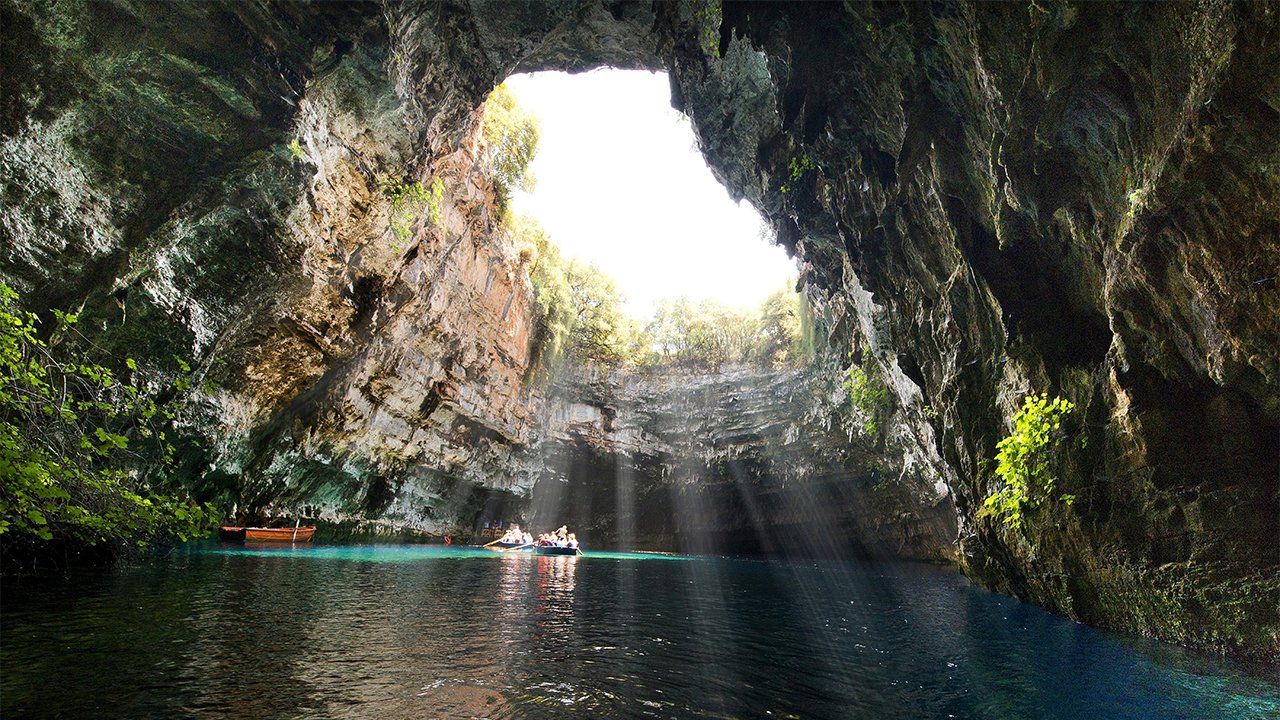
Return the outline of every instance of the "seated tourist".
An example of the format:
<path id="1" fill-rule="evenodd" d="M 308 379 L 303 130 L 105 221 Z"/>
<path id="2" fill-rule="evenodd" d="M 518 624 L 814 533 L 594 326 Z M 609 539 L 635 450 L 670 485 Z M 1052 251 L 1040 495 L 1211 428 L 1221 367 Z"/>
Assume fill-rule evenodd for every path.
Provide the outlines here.
<path id="1" fill-rule="evenodd" d="M 528 531 L 524 531 L 521 537 L 520 542 L 525 545 L 532 544 L 534 541 L 533 536 Z"/>
<path id="2" fill-rule="evenodd" d="M 579 545 L 578 541 L 575 533 L 569 533 L 567 542 L 566 547 L 577 549 Z"/>

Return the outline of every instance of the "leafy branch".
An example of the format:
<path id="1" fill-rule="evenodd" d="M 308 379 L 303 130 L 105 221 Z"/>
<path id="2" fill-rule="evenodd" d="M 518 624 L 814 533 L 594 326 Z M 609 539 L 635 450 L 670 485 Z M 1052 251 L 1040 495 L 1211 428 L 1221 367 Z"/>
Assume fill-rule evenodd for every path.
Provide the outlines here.
<path id="1" fill-rule="evenodd" d="M 800 156 L 791 158 L 788 165 L 789 173 L 789 181 L 781 185 L 780 190 L 784 193 L 788 193 L 796 186 L 794 185 L 804 178 L 806 174 L 817 169 L 816 163 L 807 153 Z"/>
<path id="2" fill-rule="evenodd" d="M 385 177 L 378 178 L 379 188 L 389 201 L 388 223 L 398 242 L 404 242 L 412 236 L 414 226 L 418 219 L 425 214 L 429 224 L 439 223 L 441 216 L 441 201 L 444 190 L 442 181 L 438 176 L 433 179 L 430 190 L 420 182 L 407 183 L 400 179 Z"/>
<path id="3" fill-rule="evenodd" d="M 38 316 L 20 307 L 18 292 L 0 282 L 0 534 L 36 541 L 67 540 L 92 545 L 113 540 L 145 541 L 166 537 L 185 539 L 201 532 L 215 516 L 211 507 L 199 505 L 181 493 L 163 492 L 177 452 L 174 421 L 191 393 L 190 367 L 177 357 L 178 379 L 165 385 L 153 374 L 144 372 L 132 358 L 126 358 L 119 374 L 111 368 L 61 353 L 78 320 L 77 314 L 53 311 L 56 326 L 48 342 L 40 338 Z"/>
<path id="4" fill-rule="evenodd" d="M 862 366 L 854 365 L 849 368 L 844 385 L 854 406 L 860 411 L 864 419 L 862 427 L 867 436 L 874 441 L 881 435 L 881 418 L 888 406 L 888 392 L 882 381 L 875 375 L 867 372 Z"/>
<path id="5" fill-rule="evenodd" d="M 1026 512 L 1039 506 L 1044 499 L 1052 496 L 1057 479 L 1054 470 L 1057 452 L 1065 436 L 1061 424 L 1076 406 L 1069 401 L 1059 397 L 1049 398 L 1047 393 L 1027 396 L 1014 418 L 1014 431 L 997 444 L 996 474 L 1004 483 L 1003 487 L 986 498 L 979 516 L 991 517 L 1016 530 L 1022 529 Z M 1074 495 L 1064 494 L 1057 499 L 1070 506 L 1075 500 Z"/>

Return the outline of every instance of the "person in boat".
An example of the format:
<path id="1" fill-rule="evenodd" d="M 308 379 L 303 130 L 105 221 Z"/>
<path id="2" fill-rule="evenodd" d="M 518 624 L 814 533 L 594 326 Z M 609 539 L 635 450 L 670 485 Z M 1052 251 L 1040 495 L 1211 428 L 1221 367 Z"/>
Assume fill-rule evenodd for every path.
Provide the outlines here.
<path id="1" fill-rule="evenodd" d="M 567 542 L 566 547 L 577 549 L 579 545 L 577 538 L 575 533 L 569 533 Z"/>
<path id="2" fill-rule="evenodd" d="M 526 545 L 533 544 L 534 540 L 532 534 L 526 530 L 523 533 L 520 540 L 521 544 Z"/>

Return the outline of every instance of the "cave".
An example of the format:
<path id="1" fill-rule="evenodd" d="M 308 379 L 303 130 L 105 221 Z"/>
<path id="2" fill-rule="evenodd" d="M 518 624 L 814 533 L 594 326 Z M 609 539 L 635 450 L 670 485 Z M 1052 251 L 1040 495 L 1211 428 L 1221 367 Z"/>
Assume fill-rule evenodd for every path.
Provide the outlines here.
<path id="1" fill-rule="evenodd" d="M 1280 179 L 1275 168 L 1280 16 L 1272 4 L 850 3 L 683 2 L 242 4 L 68 3 L 49 25 L 35 6 L 4 0 L 0 125 L 0 278 L 33 309 L 75 308 L 96 352 L 160 366 L 185 357 L 205 387 L 183 419 L 203 441 L 182 466 L 187 487 L 228 511 L 307 519 L 339 537 L 480 543 L 499 522 L 571 523 L 602 548 L 715 554 L 924 560 L 957 565 L 971 582 L 1094 627 L 1273 663 L 1280 652 L 1280 280 Z M 799 264 L 818 348 L 803 369 L 632 377 L 590 364 L 540 384 L 537 296 L 517 247 L 502 230 L 493 177 L 479 163 L 484 98 L 509 75 L 547 70 L 581 72 L 604 66 L 667 72 L 673 107 L 689 117 L 708 166 L 732 196 L 755 205 Z M 983 510 L 999 483 L 995 459 L 1027 396 L 1041 393 L 1071 402 L 1055 487 L 1072 501 L 1040 503 L 1014 529 Z M 438 216 L 396 238 L 386 180 L 441 185 Z M 867 434 L 845 384 L 855 366 L 884 388 L 877 434 Z"/>

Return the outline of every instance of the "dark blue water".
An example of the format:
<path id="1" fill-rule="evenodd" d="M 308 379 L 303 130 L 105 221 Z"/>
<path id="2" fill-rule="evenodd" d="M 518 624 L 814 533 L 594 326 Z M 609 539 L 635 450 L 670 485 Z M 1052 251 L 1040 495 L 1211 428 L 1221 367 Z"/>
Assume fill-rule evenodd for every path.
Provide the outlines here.
<path id="1" fill-rule="evenodd" d="M 1221 660 L 1096 631 L 973 587 L 950 569 L 904 564 L 821 565 L 603 554 L 555 558 L 421 547 L 344 547 L 252 552 L 205 544 L 161 562 L 4 587 L 0 632 L 0 714 L 5 718 L 878 718 L 1189 718 L 1280 718 L 1280 682 Z"/>

